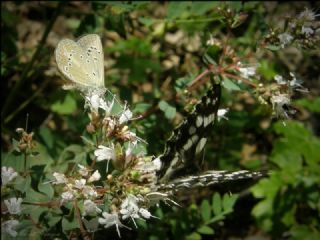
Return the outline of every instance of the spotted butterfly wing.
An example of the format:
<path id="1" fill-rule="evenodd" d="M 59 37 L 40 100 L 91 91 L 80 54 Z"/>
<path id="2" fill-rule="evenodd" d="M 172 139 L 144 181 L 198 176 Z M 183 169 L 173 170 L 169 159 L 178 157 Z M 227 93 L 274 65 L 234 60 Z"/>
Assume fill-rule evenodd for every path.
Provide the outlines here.
<path id="1" fill-rule="evenodd" d="M 101 41 L 99 36 L 95 34 L 90 34 L 82 37 L 76 42 L 72 40 L 68 39 L 64 39 L 59 42 L 56 48 L 55 52 L 55 56 L 58 68 L 61 73 L 74 84 L 80 87 L 86 88 L 93 87 L 104 87 L 103 49 L 102 48 Z"/>

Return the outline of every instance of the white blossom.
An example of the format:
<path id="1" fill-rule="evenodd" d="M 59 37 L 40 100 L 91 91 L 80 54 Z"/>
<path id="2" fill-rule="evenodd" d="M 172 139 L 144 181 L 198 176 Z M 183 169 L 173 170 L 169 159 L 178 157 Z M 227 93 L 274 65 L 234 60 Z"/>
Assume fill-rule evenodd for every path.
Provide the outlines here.
<path id="1" fill-rule="evenodd" d="M 2 185 L 4 186 L 18 176 L 18 174 L 12 167 L 8 167 L 4 166 L 1 169 L 1 173 Z"/>
<path id="2" fill-rule="evenodd" d="M 139 210 L 139 208 L 137 204 L 138 199 L 134 196 L 130 194 L 126 199 L 122 202 L 120 212 L 122 215 L 122 219 L 126 219 L 130 217 L 133 219 L 135 218 L 139 218 L 138 212 Z"/>
<path id="3" fill-rule="evenodd" d="M 286 33 L 279 34 L 278 37 L 280 41 L 281 45 L 282 49 L 283 48 L 292 42 L 293 38 L 293 36 L 288 33 L 284 32 Z"/>
<path id="4" fill-rule="evenodd" d="M 115 96 L 112 101 L 109 103 L 108 103 L 105 101 L 100 101 L 100 103 L 99 107 L 103 109 L 107 115 L 111 115 L 110 114 L 114 104 Z"/>
<path id="5" fill-rule="evenodd" d="M 93 94 L 91 95 L 87 95 L 85 96 L 86 106 L 89 106 L 90 110 L 96 112 L 98 111 L 100 103 L 101 97 L 97 94 Z"/>
<path id="6" fill-rule="evenodd" d="M 55 172 L 54 171 L 53 176 L 57 179 L 52 183 L 55 184 L 63 184 L 67 182 L 67 179 L 64 174 L 59 173 Z"/>
<path id="7" fill-rule="evenodd" d="M 239 69 L 241 77 L 246 78 L 248 78 L 254 76 L 256 73 L 256 66 L 249 66 L 247 67 L 239 67 Z"/>
<path id="8" fill-rule="evenodd" d="M 73 191 L 70 190 L 70 191 L 63 192 L 61 195 L 63 201 L 69 201 L 73 200 L 75 196 Z"/>
<path id="9" fill-rule="evenodd" d="M 97 161 L 110 160 L 115 160 L 116 158 L 115 150 L 114 149 L 113 144 L 112 147 L 108 147 L 101 145 L 99 145 L 97 150 L 94 151 L 95 156 L 97 157 Z"/>
<path id="10" fill-rule="evenodd" d="M 23 200 L 22 198 L 17 198 L 13 197 L 15 198 L 11 198 L 7 200 L 4 200 L 4 202 L 10 214 L 15 214 L 20 215 L 21 213 L 21 204 Z"/>
<path id="11" fill-rule="evenodd" d="M 127 110 L 124 110 L 122 114 L 120 115 L 119 119 L 119 123 L 121 124 L 125 123 L 131 119 L 133 115 L 133 114 L 129 109 L 125 109 Z"/>
<path id="12" fill-rule="evenodd" d="M 96 198 L 98 195 L 96 191 L 90 186 L 84 186 L 84 188 L 82 190 L 82 194 L 87 198 Z"/>
<path id="13" fill-rule="evenodd" d="M 143 218 L 148 219 L 152 216 L 150 212 L 146 209 L 142 208 L 140 208 L 139 211 L 140 214 Z"/>
<path id="14" fill-rule="evenodd" d="M 307 8 L 304 11 L 299 14 L 298 18 L 299 18 L 305 21 L 314 21 L 317 16 L 319 16 L 319 14 L 316 14 L 311 10 Z"/>
<path id="15" fill-rule="evenodd" d="M 218 121 L 220 121 L 222 118 L 227 119 L 229 119 L 225 116 L 228 111 L 228 109 L 219 109 L 217 112 Z"/>
<path id="16" fill-rule="evenodd" d="M 280 95 L 275 95 L 271 97 L 271 101 L 274 112 L 276 115 L 276 116 L 280 117 L 289 118 L 289 117 L 284 106 L 289 106 L 291 101 L 288 95 L 286 94 L 278 94 Z"/>
<path id="17" fill-rule="evenodd" d="M 88 176 L 89 172 L 89 169 L 82 165 L 78 164 L 79 170 L 78 171 L 80 175 L 84 177 Z"/>
<path id="18" fill-rule="evenodd" d="M 83 189 L 86 183 L 86 179 L 81 179 L 79 180 L 75 180 L 75 182 L 74 187 L 78 189 Z"/>
<path id="19" fill-rule="evenodd" d="M 115 225 L 118 233 L 119 237 L 121 237 L 119 229 L 119 225 L 121 227 L 125 227 L 129 229 L 131 229 L 127 227 L 120 222 L 119 217 L 117 213 L 112 213 L 112 214 L 105 212 L 102 213 L 103 218 L 99 218 L 98 220 L 101 225 L 104 225 L 105 228 L 111 227 L 111 226 Z"/>
<path id="20" fill-rule="evenodd" d="M 14 220 L 9 220 L 7 221 L 6 221 L 1 224 L 2 230 L 4 232 L 8 234 L 13 237 L 16 237 L 18 234 L 16 230 L 17 226 L 18 228 L 19 222 L 20 221 Z"/>
<path id="21" fill-rule="evenodd" d="M 307 37 L 313 34 L 314 32 L 314 30 L 312 28 L 308 27 L 302 26 L 301 33 L 307 36 Z"/>
<path id="22" fill-rule="evenodd" d="M 99 208 L 97 206 L 93 201 L 89 200 L 85 200 L 84 203 L 84 215 L 94 216 L 95 214 L 100 213 L 103 211 Z"/>
<path id="23" fill-rule="evenodd" d="M 276 75 L 274 78 L 274 79 L 278 84 L 282 85 L 286 85 L 287 83 L 287 81 L 280 75 Z"/>
<path id="24" fill-rule="evenodd" d="M 96 170 L 90 177 L 88 180 L 88 182 L 92 182 L 100 180 L 101 176 L 98 170 Z"/>

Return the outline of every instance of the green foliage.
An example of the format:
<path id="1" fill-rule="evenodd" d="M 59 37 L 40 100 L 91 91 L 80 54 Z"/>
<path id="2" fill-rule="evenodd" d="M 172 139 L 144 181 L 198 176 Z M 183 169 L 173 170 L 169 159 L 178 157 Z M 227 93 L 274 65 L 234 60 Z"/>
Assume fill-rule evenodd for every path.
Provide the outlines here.
<path id="1" fill-rule="evenodd" d="M 320 229 L 318 224 L 319 220 L 318 218 L 320 211 L 320 194 L 317 190 L 320 179 L 319 175 L 320 169 L 320 139 L 313 136 L 310 131 L 297 122 L 290 122 L 285 125 L 278 123 L 273 126 L 276 133 L 282 136 L 273 143 L 273 150 L 271 154 L 271 160 L 277 168 L 272 171 L 269 178 L 261 180 L 257 185 L 252 188 L 254 196 L 262 199 L 254 208 L 252 212 L 257 219 L 262 228 L 275 234 L 280 234 L 288 230 L 294 239 L 298 239 L 298 236 L 303 236 L 308 239 L 314 239 L 315 235 L 319 236 Z"/>

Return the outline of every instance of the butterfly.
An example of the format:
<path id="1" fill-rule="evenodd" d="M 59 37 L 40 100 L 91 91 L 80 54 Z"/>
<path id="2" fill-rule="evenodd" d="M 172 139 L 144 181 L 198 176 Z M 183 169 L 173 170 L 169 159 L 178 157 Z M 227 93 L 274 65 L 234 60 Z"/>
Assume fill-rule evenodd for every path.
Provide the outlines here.
<path id="1" fill-rule="evenodd" d="M 191 113 L 187 115 L 183 122 L 174 130 L 171 136 L 167 141 L 164 153 L 159 156 L 161 166 L 158 175 L 159 190 L 172 193 L 180 190 L 199 187 L 205 187 L 213 185 L 217 185 L 232 181 L 253 180 L 258 179 L 266 175 L 266 171 L 249 171 L 245 170 L 235 171 L 214 171 L 214 170 L 203 172 L 201 171 L 204 147 L 207 141 L 208 135 L 218 117 L 217 114 L 220 102 L 221 94 L 221 88 L 220 84 L 214 84 L 202 98 Z"/>
<path id="2" fill-rule="evenodd" d="M 63 76 L 72 82 L 76 87 L 84 89 L 93 88 L 104 88 L 104 55 L 100 37 L 96 34 L 89 34 L 81 37 L 76 41 L 68 39 L 64 39 L 59 42 L 56 48 L 55 53 L 55 57 L 59 71 L 63 74 Z"/>

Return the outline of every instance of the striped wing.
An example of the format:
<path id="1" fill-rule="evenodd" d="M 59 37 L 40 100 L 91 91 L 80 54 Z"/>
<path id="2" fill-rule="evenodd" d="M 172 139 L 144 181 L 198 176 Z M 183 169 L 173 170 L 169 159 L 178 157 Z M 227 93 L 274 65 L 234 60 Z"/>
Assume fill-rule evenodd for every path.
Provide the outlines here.
<path id="1" fill-rule="evenodd" d="M 174 131 L 172 135 L 167 142 L 164 154 L 160 156 L 161 164 L 161 168 L 158 173 L 158 177 L 159 181 L 164 183 L 181 176 L 193 174 L 199 172 L 201 169 L 201 162 L 203 150 L 207 140 L 207 136 L 213 123 L 217 118 L 217 113 L 220 101 L 221 89 L 220 84 L 215 84 L 207 93 L 195 107 L 194 109 L 178 127 Z"/>

